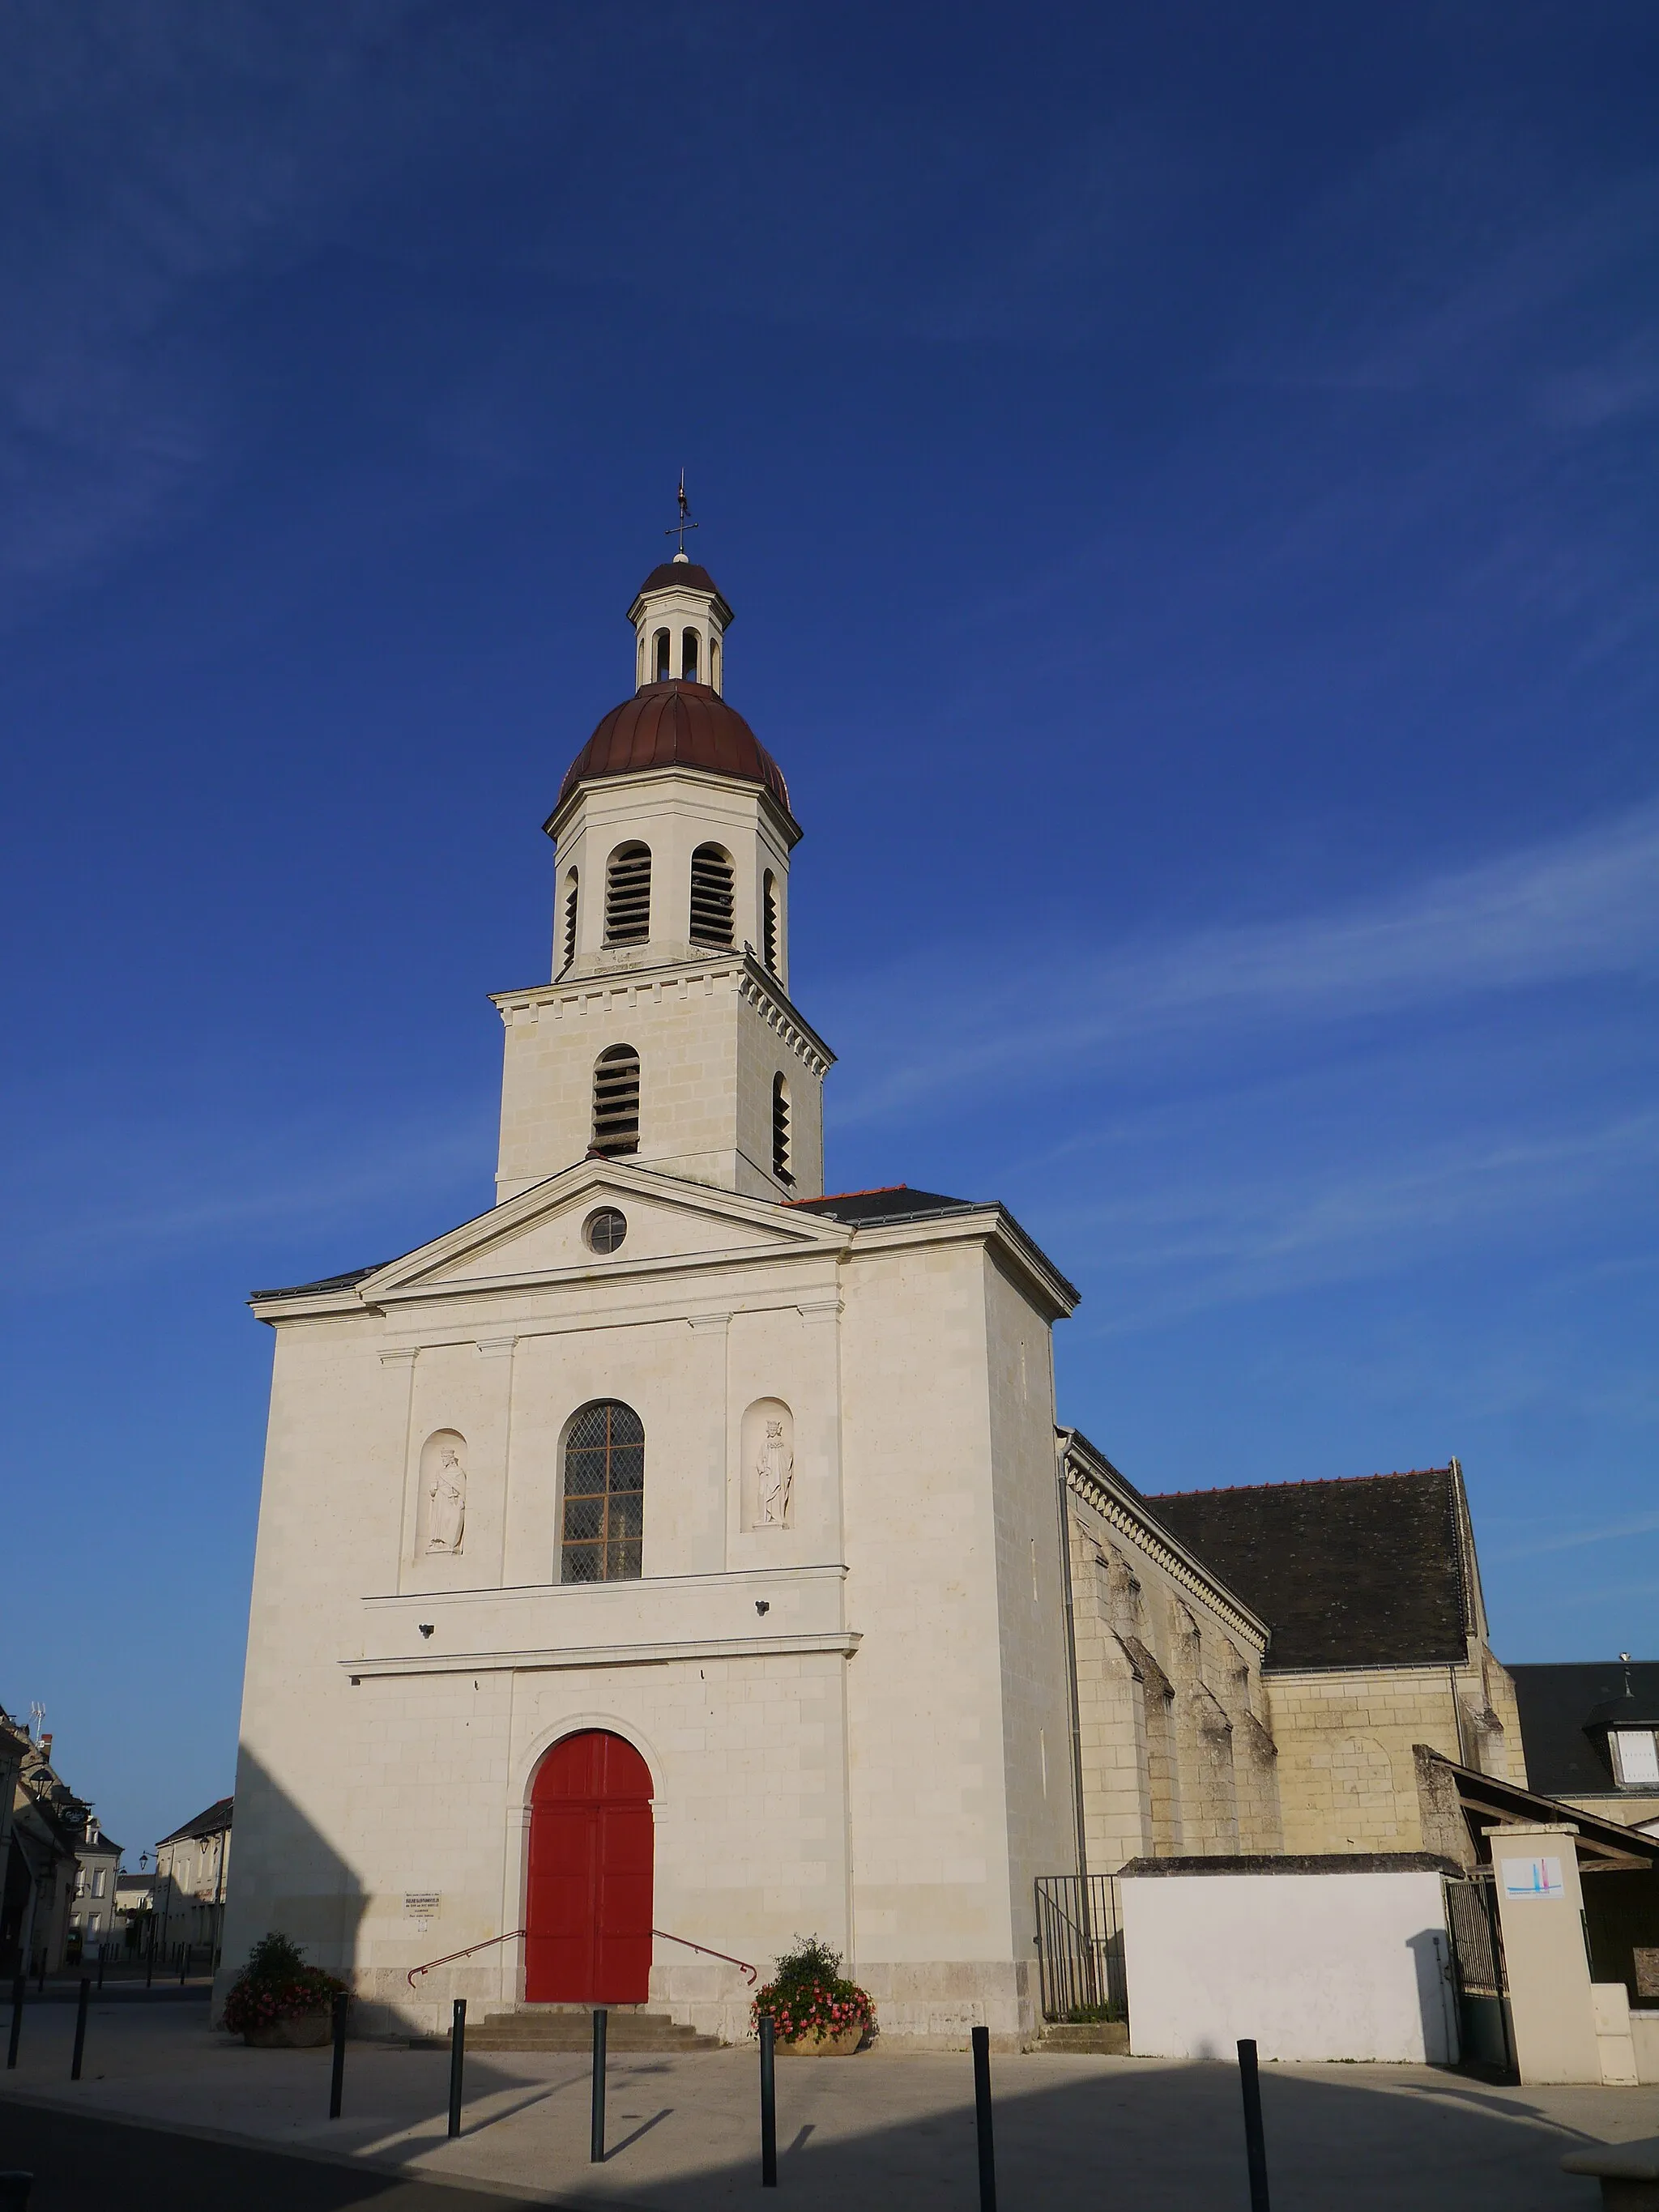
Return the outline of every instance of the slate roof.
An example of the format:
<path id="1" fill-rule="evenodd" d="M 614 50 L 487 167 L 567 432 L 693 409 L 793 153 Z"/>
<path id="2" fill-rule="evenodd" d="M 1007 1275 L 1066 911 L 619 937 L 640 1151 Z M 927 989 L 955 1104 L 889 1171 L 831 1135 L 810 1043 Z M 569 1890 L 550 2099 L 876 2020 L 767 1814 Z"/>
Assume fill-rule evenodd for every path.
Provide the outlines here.
<path id="1" fill-rule="evenodd" d="M 231 1827 L 234 1800 L 232 1795 L 218 1800 L 195 1818 L 160 1839 L 162 1845 L 182 1839 L 213 1835 Z"/>
<path id="2" fill-rule="evenodd" d="M 376 1272 L 389 1262 L 383 1261 L 298 1285 L 256 1290 L 249 1294 L 250 1301 L 266 1301 L 277 1298 L 295 1297 L 350 1287 Z"/>
<path id="3" fill-rule="evenodd" d="M 1151 1514 L 1268 1625 L 1273 1635 L 1266 1664 L 1269 1670 L 1460 1662 L 1466 1658 L 1469 1608 L 1463 1577 L 1458 1490 L 1455 1471 L 1449 1468 L 1344 1480 L 1146 1495 Z"/>
<path id="4" fill-rule="evenodd" d="M 1627 1668 L 1617 1658 L 1603 1662 L 1512 1665 L 1508 1670 L 1514 1679 L 1528 1785 L 1548 1796 L 1620 1794 L 1610 1768 L 1584 1730 L 1593 1717 L 1606 1726 L 1659 1727 L 1659 1662 L 1632 1662 Z M 1633 1695 L 1628 1707 L 1624 1700 L 1626 1670 Z"/>
<path id="5" fill-rule="evenodd" d="M 791 1210 L 823 1215 L 850 1226 L 894 1221 L 908 1221 L 953 1212 L 981 1210 L 975 1202 L 915 1189 L 902 1184 L 857 1192 L 832 1194 L 816 1199 L 788 1201 Z"/>

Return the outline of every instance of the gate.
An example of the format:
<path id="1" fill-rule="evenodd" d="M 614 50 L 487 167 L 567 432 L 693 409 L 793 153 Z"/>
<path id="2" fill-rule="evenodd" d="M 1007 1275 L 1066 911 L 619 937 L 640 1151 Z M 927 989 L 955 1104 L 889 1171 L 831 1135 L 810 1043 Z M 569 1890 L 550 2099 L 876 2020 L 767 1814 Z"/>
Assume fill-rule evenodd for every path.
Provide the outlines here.
<path id="1" fill-rule="evenodd" d="M 1469 1879 L 1445 1878 L 1443 1886 L 1458 2008 L 1461 2044 L 1463 2058 L 1498 2069 L 1513 2078 L 1515 2068 L 1502 1936 L 1494 1883 L 1489 1875 Z"/>
<path id="2" fill-rule="evenodd" d="M 1054 2021 L 1127 2017 L 1127 1992 L 1116 1881 L 1113 1876 L 1067 1875 L 1036 1878 L 1036 1899 L 1042 2007 L 1045 2019 Z"/>

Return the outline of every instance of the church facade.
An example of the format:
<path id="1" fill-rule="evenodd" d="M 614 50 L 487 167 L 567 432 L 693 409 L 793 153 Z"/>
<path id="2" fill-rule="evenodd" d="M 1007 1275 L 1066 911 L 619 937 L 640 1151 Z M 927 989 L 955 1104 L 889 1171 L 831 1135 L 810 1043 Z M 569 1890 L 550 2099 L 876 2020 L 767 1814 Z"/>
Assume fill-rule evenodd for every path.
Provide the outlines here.
<path id="1" fill-rule="evenodd" d="M 498 994 L 505 1052 L 495 1206 L 392 1263 L 254 1297 L 276 1349 L 245 1686 L 225 1972 L 273 1928 L 353 1983 L 361 2027 L 438 2027 L 458 1995 L 475 2006 L 647 2002 L 730 2039 L 746 2031 L 746 1963 L 764 1969 L 798 1932 L 824 1936 L 875 1997 L 884 2036 L 951 2045 L 983 2021 L 1000 2043 L 1029 2042 L 1038 2025 L 1035 1883 L 1146 1855 L 1418 1847 L 1410 1741 L 1507 1760 L 1503 1677 L 1487 1647 L 1460 1474 L 1392 1478 L 1382 1522 L 1445 1530 L 1444 1601 L 1353 1655 L 1304 1635 L 1310 1666 L 1274 1671 L 1280 1589 L 1233 1529 L 1242 1593 L 1213 1565 L 1191 1500 L 1146 1498 L 1055 1414 L 1051 1334 L 1077 1292 L 1004 1209 L 905 1188 L 824 1194 L 822 1094 L 833 1055 L 789 996 L 789 871 L 799 832 L 781 771 L 723 696 L 728 606 L 706 571 L 679 556 L 649 576 L 631 606 L 635 687 L 574 759 L 550 818 L 556 896 L 550 980 Z"/>

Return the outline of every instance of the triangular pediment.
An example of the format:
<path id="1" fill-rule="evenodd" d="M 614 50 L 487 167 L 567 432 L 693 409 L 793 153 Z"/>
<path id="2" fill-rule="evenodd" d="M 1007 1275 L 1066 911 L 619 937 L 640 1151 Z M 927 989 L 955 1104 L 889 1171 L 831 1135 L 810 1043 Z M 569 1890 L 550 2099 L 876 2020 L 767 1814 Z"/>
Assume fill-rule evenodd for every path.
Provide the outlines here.
<path id="1" fill-rule="evenodd" d="M 591 1282 L 593 1278 L 838 1250 L 849 1238 L 843 1226 L 764 1200 L 754 1200 L 611 1161 L 586 1160 L 366 1277 L 356 1287 L 365 1304 L 378 1305 L 414 1297 L 573 1281 Z M 595 1250 L 588 1226 L 601 1210 L 620 1212 L 626 1225 L 621 1243 L 611 1252 Z"/>

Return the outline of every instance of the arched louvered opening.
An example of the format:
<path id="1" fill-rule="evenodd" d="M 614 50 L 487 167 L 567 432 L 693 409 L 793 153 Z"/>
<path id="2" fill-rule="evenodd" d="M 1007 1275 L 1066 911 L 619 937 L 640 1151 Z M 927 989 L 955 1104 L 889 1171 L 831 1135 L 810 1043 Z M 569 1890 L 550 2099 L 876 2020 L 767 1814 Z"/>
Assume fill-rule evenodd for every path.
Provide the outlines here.
<path id="1" fill-rule="evenodd" d="M 638 1414 L 621 1401 L 600 1401 L 583 1407 L 574 1417 L 567 1433 L 563 1455 L 560 1578 L 563 1583 L 639 1578 L 641 1575 L 644 1430 Z"/>
<path id="2" fill-rule="evenodd" d="M 765 967 L 775 975 L 780 974 L 780 902 L 777 879 L 774 872 L 769 870 L 764 874 L 763 893 L 763 952 Z"/>
<path id="3" fill-rule="evenodd" d="M 608 1158 L 635 1154 L 639 1146 L 641 1067 L 638 1054 L 631 1045 L 619 1044 L 603 1051 L 594 1066 L 592 1151 Z"/>
<path id="4" fill-rule="evenodd" d="M 607 945 L 617 945 L 646 943 L 650 934 L 651 852 L 644 843 L 634 842 L 621 846 L 611 854 L 606 876 L 605 937 Z"/>
<path id="5" fill-rule="evenodd" d="M 682 678 L 688 681 L 697 681 L 699 674 L 700 640 L 698 631 L 687 628 L 683 633 L 682 644 Z"/>
<path id="6" fill-rule="evenodd" d="M 690 938 L 694 944 L 714 946 L 730 946 L 733 941 L 734 914 L 734 868 L 729 855 L 714 843 L 699 846 L 692 854 L 690 925 Z"/>
<path id="7" fill-rule="evenodd" d="M 567 873 L 562 914 L 561 972 L 570 965 L 575 957 L 579 908 L 579 873 L 574 867 Z"/>
<path id="8" fill-rule="evenodd" d="M 774 1078 L 772 1109 L 772 1134 L 773 1172 L 777 1180 L 793 1186 L 791 1105 L 788 1085 L 783 1075 L 780 1073 Z"/>
<path id="9" fill-rule="evenodd" d="M 668 681 L 670 675 L 670 659 L 671 641 L 670 632 L 665 629 L 655 632 L 653 639 L 654 681 Z"/>

